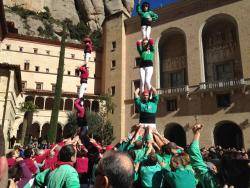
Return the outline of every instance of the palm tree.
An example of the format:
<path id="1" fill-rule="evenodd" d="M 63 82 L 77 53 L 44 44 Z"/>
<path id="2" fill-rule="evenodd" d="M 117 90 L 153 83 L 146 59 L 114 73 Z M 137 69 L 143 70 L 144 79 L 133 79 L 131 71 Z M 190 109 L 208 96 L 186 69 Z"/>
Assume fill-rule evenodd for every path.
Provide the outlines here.
<path id="1" fill-rule="evenodd" d="M 55 143 L 56 141 L 57 129 L 58 117 L 60 105 L 62 90 L 62 86 L 64 69 L 64 65 L 65 49 L 66 32 L 66 23 L 63 23 L 63 28 L 61 42 L 61 47 L 59 61 L 58 69 L 57 74 L 57 79 L 54 97 L 54 99 L 51 117 L 50 122 L 50 129 L 48 134 L 48 138 L 50 143 Z"/>
<path id="2" fill-rule="evenodd" d="M 29 140 L 29 130 L 31 126 L 33 118 L 33 113 L 37 111 L 36 109 L 37 109 L 36 105 L 32 102 L 34 101 L 27 101 L 22 103 L 21 102 L 19 110 L 22 112 L 24 112 L 23 125 L 21 135 L 21 144 L 24 145 L 28 144 Z"/>

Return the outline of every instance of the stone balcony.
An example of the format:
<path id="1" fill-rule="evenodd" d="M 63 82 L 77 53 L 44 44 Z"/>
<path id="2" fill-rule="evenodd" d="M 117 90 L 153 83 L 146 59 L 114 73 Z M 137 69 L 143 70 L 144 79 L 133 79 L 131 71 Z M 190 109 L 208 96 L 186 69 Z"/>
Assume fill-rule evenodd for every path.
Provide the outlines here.
<path id="1" fill-rule="evenodd" d="M 161 95 L 166 96 L 170 96 L 184 94 L 189 92 L 189 87 L 188 85 L 184 85 L 186 86 L 171 88 L 163 88 L 157 89 L 158 94 Z"/>
<path id="2" fill-rule="evenodd" d="M 239 80 L 234 80 L 220 81 L 208 82 L 200 83 L 199 85 L 199 89 L 203 91 L 219 90 L 232 89 L 236 88 L 240 88 L 246 85 L 248 81 L 247 81 L 244 79 L 237 79 Z"/>

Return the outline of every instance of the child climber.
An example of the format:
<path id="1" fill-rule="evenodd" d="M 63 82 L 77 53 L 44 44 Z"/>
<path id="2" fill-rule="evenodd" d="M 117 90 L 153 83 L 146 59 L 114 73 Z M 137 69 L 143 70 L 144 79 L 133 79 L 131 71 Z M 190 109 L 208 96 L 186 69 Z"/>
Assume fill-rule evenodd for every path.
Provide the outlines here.
<path id="1" fill-rule="evenodd" d="M 85 144 L 87 141 L 87 136 L 88 128 L 86 116 L 86 111 L 84 105 L 84 99 L 82 98 L 78 98 L 74 103 L 74 107 L 76 108 L 77 112 L 77 123 L 80 131 L 79 135 L 82 142 L 83 143 Z"/>
<path id="2" fill-rule="evenodd" d="M 79 98 L 82 98 L 87 88 L 87 82 L 89 74 L 89 71 L 87 66 L 86 64 L 84 65 L 79 68 L 80 76 L 80 81 L 81 85 L 80 87 Z"/>
<path id="3" fill-rule="evenodd" d="M 137 49 L 140 55 L 141 60 L 140 63 L 140 76 L 141 80 L 140 87 L 141 92 L 143 93 L 145 89 L 148 90 L 152 89 L 151 88 L 151 80 L 153 72 L 153 68 L 154 52 L 154 43 L 153 39 L 148 39 L 150 40 L 145 39 L 142 41 L 137 41 Z"/>
<path id="4" fill-rule="evenodd" d="M 84 59 L 87 64 L 89 62 L 91 57 L 91 53 L 93 49 L 93 45 L 92 41 L 89 37 L 85 37 L 83 41 L 85 46 L 84 51 Z"/>
<path id="5" fill-rule="evenodd" d="M 149 41 L 151 32 L 151 27 L 152 21 L 156 21 L 158 19 L 158 15 L 154 13 L 154 12 L 150 10 L 150 4 L 147 2 L 143 2 L 140 6 L 141 0 L 139 0 L 137 7 L 137 12 L 139 16 L 140 14 L 141 20 L 141 29 L 143 37 L 143 39 L 148 39 Z"/>

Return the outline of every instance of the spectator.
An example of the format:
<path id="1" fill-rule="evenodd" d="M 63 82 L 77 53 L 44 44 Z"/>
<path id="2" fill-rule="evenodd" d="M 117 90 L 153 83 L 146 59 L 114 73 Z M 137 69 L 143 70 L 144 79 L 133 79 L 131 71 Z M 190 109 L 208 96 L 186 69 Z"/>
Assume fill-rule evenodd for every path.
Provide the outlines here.
<path id="1" fill-rule="evenodd" d="M 119 188 L 131 188 L 133 183 L 133 179 L 134 171 L 133 164 L 131 160 L 127 155 L 127 154 L 122 153 L 113 151 L 106 153 L 103 158 L 99 161 L 98 166 L 96 172 L 95 188 L 102 188 L 106 187 Z"/>
<path id="2" fill-rule="evenodd" d="M 31 157 L 33 156 L 33 152 L 31 148 L 29 148 L 25 150 L 24 153 L 24 162 L 33 175 L 37 173 L 38 171 L 37 167 L 36 167 L 35 163 L 32 159 Z"/>
<path id="3" fill-rule="evenodd" d="M 191 143 L 189 151 L 191 164 L 194 170 L 197 175 L 198 179 L 201 184 L 203 188 L 214 188 L 218 187 L 218 185 L 215 177 L 213 173 L 209 170 L 207 166 L 204 162 L 200 151 L 199 144 L 200 136 L 200 132 L 203 126 L 200 124 L 198 124 L 193 127 L 193 131 L 194 135 L 193 142 Z M 215 166 L 213 166 L 214 171 L 212 172 L 216 173 L 217 171 Z"/>
<path id="4" fill-rule="evenodd" d="M 76 152 L 73 145 L 65 145 L 67 146 L 63 146 L 59 152 L 58 159 L 58 164 L 57 162 L 58 167 L 54 170 L 53 171 L 47 170 L 37 175 L 35 181 L 37 186 L 40 187 L 46 186 L 49 188 L 63 188 L 61 187 L 68 188 L 79 188 L 80 186 L 79 180 L 77 172 L 73 167 L 75 162 L 76 162 Z"/>
<path id="5" fill-rule="evenodd" d="M 27 166 L 25 162 L 22 158 L 17 158 L 16 165 L 9 169 L 9 178 L 14 181 L 11 183 L 16 184 L 17 187 L 24 187 L 29 181 L 32 177 L 32 173 L 31 172 Z"/>

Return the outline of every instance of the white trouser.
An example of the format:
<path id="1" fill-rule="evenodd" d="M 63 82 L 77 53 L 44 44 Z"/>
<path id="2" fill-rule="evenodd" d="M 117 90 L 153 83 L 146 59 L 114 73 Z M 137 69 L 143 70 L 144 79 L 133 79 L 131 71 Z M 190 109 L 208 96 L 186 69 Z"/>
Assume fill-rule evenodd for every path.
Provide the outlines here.
<path id="1" fill-rule="evenodd" d="M 151 26 L 141 26 L 142 35 L 143 39 L 148 39 L 149 41 L 150 37 L 151 31 Z"/>
<path id="2" fill-rule="evenodd" d="M 148 127 L 154 129 L 156 129 L 156 124 L 154 123 L 140 123 L 140 124 L 143 128 L 147 128 Z"/>
<path id="3" fill-rule="evenodd" d="M 85 53 L 84 56 L 84 60 L 87 62 L 89 62 L 91 57 L 91 53 Z"/>
<path id="4" fill-rule="evenodd" d="M 80 87 L 79 98 L 82 98 L 87 89 L 87 83 L 82 83 Z"/>
<path id="5" fill-rule="evenodd" d="M 152 89 L 151 88 L 151 80 L 153 72 L 153 66 L 149 66 L 151 67 L 141 67 L 140 70 L 140 76 L 141 80 L 140 85 L 141 92 L 142 92 L 146 89 L 145 88 L 148 90 Z"/>

